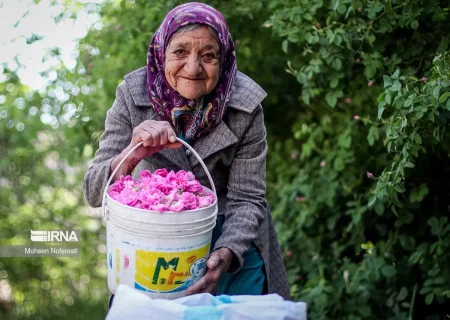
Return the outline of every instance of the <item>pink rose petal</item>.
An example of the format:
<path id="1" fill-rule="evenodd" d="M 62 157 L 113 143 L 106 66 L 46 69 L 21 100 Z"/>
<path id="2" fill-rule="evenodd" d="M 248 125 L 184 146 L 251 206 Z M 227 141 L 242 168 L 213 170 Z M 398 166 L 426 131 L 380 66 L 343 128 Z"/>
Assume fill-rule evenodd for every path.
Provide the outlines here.
<path id="1" fill-rule="evenodd" d="M 166 177 L 168 173 L 166 169 L 165 168 L 163 169 L 159 169 L 154 172 L 154 174 L 162 177 Z"/>

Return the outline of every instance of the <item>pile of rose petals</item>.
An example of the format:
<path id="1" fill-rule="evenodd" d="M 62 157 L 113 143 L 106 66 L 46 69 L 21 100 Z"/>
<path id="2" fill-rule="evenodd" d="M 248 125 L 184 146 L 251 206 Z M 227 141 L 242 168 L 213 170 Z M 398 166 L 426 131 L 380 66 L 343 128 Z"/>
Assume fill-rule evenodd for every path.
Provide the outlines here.
<path id="1" fill-rule="evenodd" d="M 181 170 L 177 172 L 171 171 L 169 172 L 165 169 L 160 169 L 152 173 L 148 170 L 141 171 L 139 179 L 135 180 L 130 176 L 121 176 L 120 179 L 113 184 L 109 193 L 111 198 L 125 205 L 137 208 L 160 212 L 172 211 L 173 212 L 179 212 L 206 207 L 212 204 L 215 198 L 214 194 L 205 192 L 200 184 L 192 173 Z"/>

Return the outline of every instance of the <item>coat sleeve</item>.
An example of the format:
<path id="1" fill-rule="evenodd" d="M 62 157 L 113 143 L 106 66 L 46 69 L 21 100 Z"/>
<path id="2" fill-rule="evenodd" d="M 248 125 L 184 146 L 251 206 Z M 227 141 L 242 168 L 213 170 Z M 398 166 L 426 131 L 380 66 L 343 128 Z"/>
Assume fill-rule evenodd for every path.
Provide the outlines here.
<path id="1" fill-rule="evenodd" d="M 99 148 L 96 153 L 92 163 L 89 167 L 84 178 L 83 190 L 85 198 L 90 206 L 95 207 L 100 207 L 102 202 L 102 195 L 110 174 L 110 167 L 114 157 L 121 153 L 127 147 L 131 140 L 132 134 L 132 126 L 130 116 L 129 107 L 132 103 L 132 99 L 125 82 L 121 82 L 116 91 L 116 97 L 112 107 L 107 112 L 105 124 L 105 130 L 100 138 L 99 144 Z"/>
<path id="2" fill-rule="evenodd" d="M 230 267 L 229 272 L 237 272 L 243 266 L 243 254 L 252 246 L 253 242 L 257 239 L 260 225 L 266 216 L 266 159 L 267 151 L 266 130 L 264 124 L 263 110 L 260 104 L 253 113 L 253 117 L 250 124 L 241 140 L 230 169 L 228 184 L 227 201 L 224 214 L 225 220 L 222 229 L 222 234 L 215 244 L 215 250 L 224 247 L 229 248 L 235 255 L 237 259 L 234 259 Z"/>

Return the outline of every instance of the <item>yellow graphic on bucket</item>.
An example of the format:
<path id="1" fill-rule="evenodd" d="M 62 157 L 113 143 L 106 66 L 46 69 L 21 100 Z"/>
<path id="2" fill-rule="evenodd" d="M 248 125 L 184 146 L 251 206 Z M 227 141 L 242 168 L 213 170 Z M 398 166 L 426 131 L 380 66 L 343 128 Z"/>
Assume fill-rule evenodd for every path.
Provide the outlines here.
<path id="1" fill-rule="evenodd" d="M 117 276 L 116 279 L 116 283 L 120 283 L 120 278 L 118 277 L 120 270 L 120 250 L 116 248 L 116 272 Z"/>
<path id="2" fill-rule="evenodd" d="M 210 244 L 208 243 L 204 246 L 190 251 L 178 252 L 156 252 L 141 250 L 136 250 L 136 261 L 135 284 L 135 288 L 145 291 L 154 292 L 176 292 L 185 290 L 198 278 L 202 276 L 206 267 L 206 257 L 209 252 Z"/>

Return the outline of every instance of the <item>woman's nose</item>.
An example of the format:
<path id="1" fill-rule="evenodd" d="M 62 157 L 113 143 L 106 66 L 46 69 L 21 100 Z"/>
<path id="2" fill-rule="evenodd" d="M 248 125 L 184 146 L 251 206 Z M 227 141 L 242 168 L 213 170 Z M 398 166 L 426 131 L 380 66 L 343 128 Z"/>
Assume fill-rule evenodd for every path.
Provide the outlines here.
<path id="1" fill-rule="evenodd" d="M 201 74 L 202 72 L 202 68 L 200 58 L 198 55 L 193 55 L 193 54 L 188 56 L 187 61 L 185 65 L 185 69 L 188 75 L 194 77 L 195 77 Z"/>

